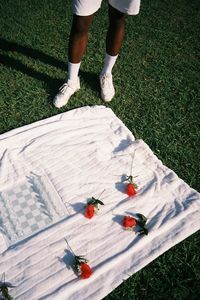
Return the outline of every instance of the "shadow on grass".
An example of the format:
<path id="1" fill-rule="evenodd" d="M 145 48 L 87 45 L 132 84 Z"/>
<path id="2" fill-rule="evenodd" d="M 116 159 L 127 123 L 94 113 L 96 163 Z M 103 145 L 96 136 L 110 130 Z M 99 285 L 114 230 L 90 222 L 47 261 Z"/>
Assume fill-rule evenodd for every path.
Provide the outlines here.
<path id="1" fill-rule="evenodd" d="M 57 78 L 53 78 L 47 74 L 37 71 L 21 62 L 21 61 L 17 59 L 17 54 L 20 53 L 32 59 L 36 59 L 42 62 L 63 70 L 66 70 L 67 68 L 66 64 L 62 61 L 49 55 L 44 53 L 39 50 L 33 49 L 27 46 L 22 46 L 16 43 L 17 42 L 8 41 L 0 37 L 0 50 L 10 52 L 16 54 L 16 58 L 10 57 L 8 55 L 0 53 L 0 64 L 10 68 L 14 69 L 34 78 L 40 81 L 44 82 L 50 96 L 48 100 L 51 101 L 54 96 L 58 90 L 58 88 L 62 85 L 64 81 Z M 99 91 L 99 84 L 98 75 L 92 72 L 80 71 L 80 76 L 84 83 L 88 86 L 95 92 Z"/>

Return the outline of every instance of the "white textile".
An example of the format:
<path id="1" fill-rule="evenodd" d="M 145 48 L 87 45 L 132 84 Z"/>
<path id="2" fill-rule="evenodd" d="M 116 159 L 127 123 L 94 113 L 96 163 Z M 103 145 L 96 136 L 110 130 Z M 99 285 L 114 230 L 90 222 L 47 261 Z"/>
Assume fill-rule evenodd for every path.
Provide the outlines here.
<path id="1" fill-rule="evenodd" d="M 170 248 L 198 230 L 200 226 L 200 194 L 190 187 L 156 157 L 145 142 L 141 140 L 135 140 L 132 134 L 110 109 L 103 106 L 95 106 L 76 109 L 8 132 L 0 136 L 0 204 L 4 209 L 4 213 L 0 215 L 0 273 L 6 272 L 6 280 L 17 286 L 10 291 L 14 299 L 23 300 L 43 299 L 62 300 L 102 299 L 125 279 L 139 270 Z M 147 226 L 149 230 L 149 236 L 139 236 L 123 229 L 121 222 L 123 215 L 129 215 L 142 212 L 148 219 Z M 94 271 L 90 279 L 82 280 L 78 278 L 70 267 L 72 258 L 64 238 L 66 238 L 75 253 L 86 257 Z M 134 152 L 133 175 L 139 188 L 136 197 L 128 198 L 124 192 L 123 177 L 130 175 L 131 156 Z M 100 199 L 105 205 L 100 207 L 99 213 L 90 220 L 84 217 L 84 206 L 90 197 L 98 198 L 104 188 L 105 190 Z"/>

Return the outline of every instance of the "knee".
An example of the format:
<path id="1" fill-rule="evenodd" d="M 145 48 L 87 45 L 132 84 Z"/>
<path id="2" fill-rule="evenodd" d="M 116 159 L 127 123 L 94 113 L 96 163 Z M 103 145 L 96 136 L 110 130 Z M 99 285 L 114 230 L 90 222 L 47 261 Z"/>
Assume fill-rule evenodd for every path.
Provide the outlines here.
<path id="1" fill-rule="evenodd" d="M 126 15 L 123 13 L 114 8 L 110 5 L 109 6 L 109 22 L 110 26 L 114 28 L 115 27 L 124 27 L 125 23 L 125 19 Z"/>
<path id="2" fill-rule="evenodd" d="M 74 33 L 80 36 L 86 35 L 87 34 L 93 18 L 93 16 L 78 16 L 74 15 L 72 29 Z"/>

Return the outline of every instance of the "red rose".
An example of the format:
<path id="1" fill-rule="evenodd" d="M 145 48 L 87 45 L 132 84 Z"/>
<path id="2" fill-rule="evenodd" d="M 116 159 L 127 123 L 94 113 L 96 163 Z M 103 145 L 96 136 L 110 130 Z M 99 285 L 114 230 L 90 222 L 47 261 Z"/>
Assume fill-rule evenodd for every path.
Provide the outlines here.
<path id="1" fill-rule="evenodd" d="M 137 192 L 133 183 L 128 183 L 126 187 L 126 193 L 128 196 L 132 196 L 136 195 Z"/>
<path id="2" fill-rule="evenodd" d="M 87 218 L 91 219 L 94 215 L 95 211 L 95 209 L 94 205 L 90 204 L 86 206 L 85 214 L 84 214 L 86 218 Z"/>
<path id="3" fill-rule="evenodd" d="M 123 226 L 126 228 L 132 228 L 136 226 L 137 224 L 137 220 L 134 218 L 129 216 L 125 216 L 123 220 Z"/>
<path id="4" fill-rule="evenodd" d="M 81 279 L 86 279 L 90 277 L 93 272 L 89 265 L 86 263 L 82 262 L 81 264 L 80 262 L 80 275 Z"/>

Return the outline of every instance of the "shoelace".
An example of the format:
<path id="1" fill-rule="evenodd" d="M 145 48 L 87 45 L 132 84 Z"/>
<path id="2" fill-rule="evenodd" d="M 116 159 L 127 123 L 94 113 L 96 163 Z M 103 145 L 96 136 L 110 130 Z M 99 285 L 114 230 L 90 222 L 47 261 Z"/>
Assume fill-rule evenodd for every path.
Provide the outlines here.
<path id="1" fill-rule="evenodd" d="M 109 89 L 110 85 L 110 79 L 109 81 L 110 77 L 111 76 L 109 76 L 105 74 L 104 74 L 101 80 L 102 80 L 102 87 L 105 88 L 103 87 L 108 87 Z"/>
<path id="2" fill-rule="evenodd" d="M 64 93 L 65 93 L 65 92 L 68 87 L 68 83 L 64 83 L 59 89 L 59 92 Z"/>
<path id="3" fill-rule="evenodd" d="M 60 87 L 59 92 L 61 93 L 65 93 L 67 89 L 67 88 L 71 88 L 72 90 L 72 87 L 67 83 L 65 83 Z"/>

